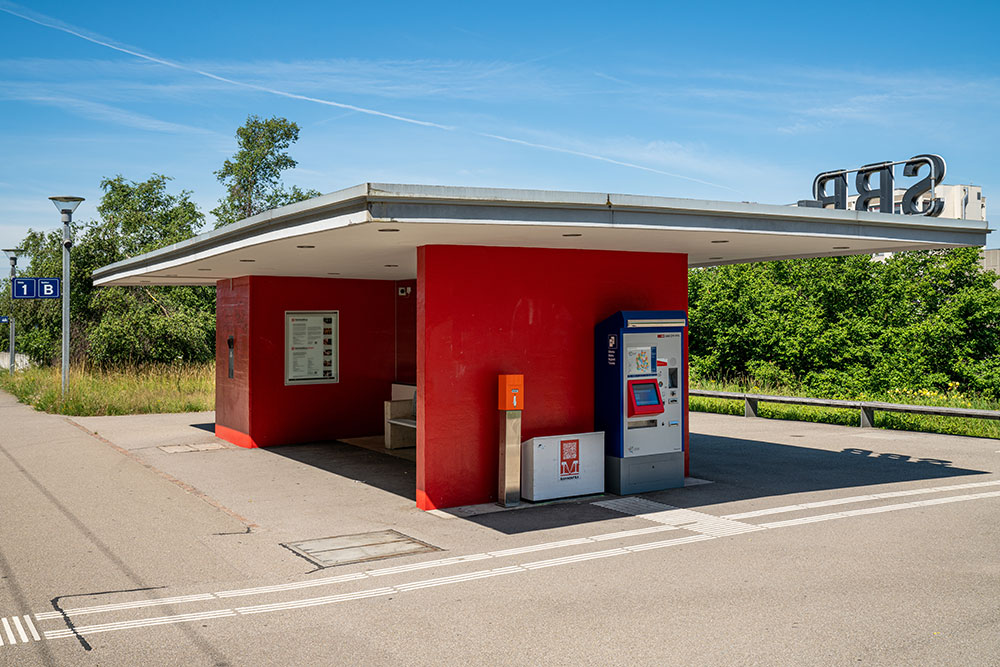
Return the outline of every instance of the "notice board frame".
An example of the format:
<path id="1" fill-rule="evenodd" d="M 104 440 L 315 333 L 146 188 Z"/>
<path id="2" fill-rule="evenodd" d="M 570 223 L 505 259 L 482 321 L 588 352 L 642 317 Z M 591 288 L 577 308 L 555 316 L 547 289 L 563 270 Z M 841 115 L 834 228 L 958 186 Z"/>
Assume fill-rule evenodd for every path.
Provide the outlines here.
<path id="1" fill-rule="evenodd" d="M 284 362 L 284 386 L 290 386 L 324 384 L 336 384 L 340 382 L 339 365 L 339 310 L 297 310 L 284 312 L 284 344 L 283 348 Z M 311 352 L 321 360 L 326 356 L 330 356 L 332 362 L 329 369 L 320 366 L 320 373 L 328 369 L 331 373 L 331 377 L 314 376 L 300 377 L 292 377 L 293 364 L 292 359 L 294 348 L 292 344 L 292 329 L 293 321 L 295 317 L 306 318 L 319 318 L 321 330 L 316 344 L 301 346 L 306 353 Z M 323 340 L 331 337 L 332 345 L 324 345 Z M 332 350 L 330 355 L 322 354 L 327 349 Z M 331 329 L 331 334 L 324 334 L 327 328 Z M 318 353 L 307 348 L 318 348 Z M 326 319 L 333 320 L 327 324 Z"/>

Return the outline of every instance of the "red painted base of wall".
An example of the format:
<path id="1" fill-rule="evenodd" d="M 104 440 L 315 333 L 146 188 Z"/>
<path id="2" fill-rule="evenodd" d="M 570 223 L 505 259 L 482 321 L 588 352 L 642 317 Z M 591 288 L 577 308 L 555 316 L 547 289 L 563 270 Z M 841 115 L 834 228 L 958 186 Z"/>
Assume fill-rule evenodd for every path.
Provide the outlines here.
<path id="1" fill-rule="evenodd" d="M 525 375 L 522 438 L 590 431 L 594 429 L 594 325 L 619 310 L 687 310 L 687 257 L 682 254 L 457 246 L 425 246 L 418 249 L 417 328 L 417 505 L 421 510 L 495 501 L 497 474 L 497 375 L 505 372 Z"/>
<path id="2" fill-rule="evenodd" d="M 220 438 L 238 446 L 246 448 L 256 448 L 260 446 L 248 435 L 239 431 L 224 426 L 217 423 L 215 426 L 215 435 Z"/>

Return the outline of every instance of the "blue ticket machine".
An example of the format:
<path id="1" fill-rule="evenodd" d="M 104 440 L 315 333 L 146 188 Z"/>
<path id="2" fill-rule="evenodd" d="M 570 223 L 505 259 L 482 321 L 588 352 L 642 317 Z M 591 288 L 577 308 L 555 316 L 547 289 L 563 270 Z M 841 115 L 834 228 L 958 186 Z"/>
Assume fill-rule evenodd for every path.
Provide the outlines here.
<path id="1" fill-rule="evenodd" d="M 684 483 L 684 408 L 687 399 L 684 384 L 684 338 L 687 319 L 685 311 L 622 311 L 606 319 L 595 327 L 595 430 L 605 432 L 605 460 L 606 490 L 621 495 L 681 487 Z"/>

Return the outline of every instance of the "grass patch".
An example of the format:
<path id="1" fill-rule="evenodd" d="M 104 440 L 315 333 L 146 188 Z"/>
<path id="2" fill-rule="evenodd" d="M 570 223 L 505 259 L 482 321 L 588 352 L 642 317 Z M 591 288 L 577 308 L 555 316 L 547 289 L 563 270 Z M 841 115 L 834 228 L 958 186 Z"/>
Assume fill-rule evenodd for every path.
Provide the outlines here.
<path id="1" fill-rule="evenodd" d="M 0 388 L 11 393 L 23 403 L 30 404 L 40 411 L 76 416 L 94 416 L 207 411 L 214 409 L 215 367 L 213 363 L 194 364 L 151 365 L 134 368 L 106 370 L 86 367 L 71 368 L 69 389 L 64 399 L 61 395 L 61 375 L 59 367 L 36 367 L 16 372 L 12 377 L 5 372 L 0 375 Z"/>
<path id="2" fill-rule="evenodd" d="M 876 411 L 874 424 L 876 428 L 980 437 L 1000 438 L 1000 421 L 984 419 L 922 415 Z M 902 404 L 944 406 L 993 410 L 1000 410 L 1000 404 L 952 390 L 948 392 L 893 390 L 882 394 L 870 394 L 854 397 L 838 395 L 838 399 L 877 401 Z M 822 423 L 858 427 L 860 422 L 859 410 L 780 404 L 760 401 L 757 414 L 765 418 Z M 691 388 L 718 391 L 725 391 L 784 396 L 811 396 L 808 392 L 785 387 L 761 387 L 732 382 L 699 381 L 691 383 Z M 740 400 L 690 396 L 689 401 L 690 411 L 723 414 L 744 415 L 744 402 Z"/>

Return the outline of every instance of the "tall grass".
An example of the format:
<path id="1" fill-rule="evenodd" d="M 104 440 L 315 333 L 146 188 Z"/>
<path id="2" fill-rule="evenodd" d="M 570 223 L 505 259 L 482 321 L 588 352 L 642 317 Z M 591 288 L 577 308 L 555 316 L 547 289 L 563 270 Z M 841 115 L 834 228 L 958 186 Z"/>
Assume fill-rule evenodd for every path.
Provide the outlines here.
<path id="1" fill-rule="evenodd" d="M 35 367 L 20 371 L 11 376 L 4 370 L 0 375 L 0 388 L 13 394 L 22 402 L 46 412 L 77 416 L 115 415 L 206 411 L 214 409 L 215 363 L 194 364 L 149 365 L 138 367 L 106 370 L 90 367 L 73 367 L 70 372 L 69 389 L 64 399 L 61 395 L 61 373 L 59 368 L 47 367 Z"/>
<path id="2" fill-rule="evenodd" d="M 1000 421 L 974 418 L 947 417 L 875 411 L 874 426 L 879 428 L 992 438 L 1000 438 Z M 854 396 L 836 396 L 843 399 L 886 402 L 890 403 L 1000 410 L 1000 403 L 995 402 L 961 392 L 956 384 L 944 391 L 899 389 L 881 393 L 871 393 Z M 858 426 L 860 419 L 859 410 L 759 402 L 758 413 L 761 417 L 852 426 Z M 761 386 L 750 381 L 717 381 L 698 379 L 691 381 L 691 389 L 740 392 L 775 396 L 811 396 L 804 389 L 778 386 Z M 689 402 L 690 410 L 709 413 L 743 415 L 744 410 L 743 401 L 692 396 Z"/>

